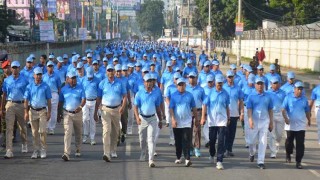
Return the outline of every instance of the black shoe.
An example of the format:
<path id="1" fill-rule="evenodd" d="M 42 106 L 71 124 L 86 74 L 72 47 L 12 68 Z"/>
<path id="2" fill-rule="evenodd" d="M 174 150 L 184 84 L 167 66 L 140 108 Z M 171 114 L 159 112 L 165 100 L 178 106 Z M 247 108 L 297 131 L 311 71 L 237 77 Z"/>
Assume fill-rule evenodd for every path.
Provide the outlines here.
<path id="1" fill-rule="evenodd" d="M 65 161 L 69 161 L 70 160 L 68 155 L 64 154 L 62 157 L 63 160 Z"/>
<path id="2" fill-rule="evenodd" d="M 253 162 L 254 160 L 254 156 L 250 156 L 249 158 L 250 162 Z"/>
<path id="3" fill-rule="evenodd" d="M 265 165 L 263 164 L 258 164 L 258 166 L 256 166 L 260 169 L 265 169 Z"/>
<path id="4" fill-rule="evenodd" d="M 125 141 L 125 134 L 122 134 L 121 137 L 121 143 L 124 143 Z"/>
<path id="5" fill-rule="evenodd" d="M 227 152 L 227 156 L 232 157 L 234 157 L 234 153 L 229 151 Z"/>
<path id="6" fill-rule="evenodd" d="M 299 169 L 303 169 L 303 167 L 300 162 L 297 162 L 296 164 L 296 168 Z"/>
<path id="7" fill-rule="evenodd" d="M 211 147 L 210 146 L 209 142 L 205 144 L 205 147 L 207 148 Z"/>
<path id="8" fill-rule="evenodd" d="M 107 162 L 110 162 L 110 160 L 107 155 L 103 155 L 103 160 Z"/>
<path id="9" fill-rule="evenodd" d="M 292 156 L 288 155 L 286 157 L 286 163 L 291 163 L 291 157 Z"/>

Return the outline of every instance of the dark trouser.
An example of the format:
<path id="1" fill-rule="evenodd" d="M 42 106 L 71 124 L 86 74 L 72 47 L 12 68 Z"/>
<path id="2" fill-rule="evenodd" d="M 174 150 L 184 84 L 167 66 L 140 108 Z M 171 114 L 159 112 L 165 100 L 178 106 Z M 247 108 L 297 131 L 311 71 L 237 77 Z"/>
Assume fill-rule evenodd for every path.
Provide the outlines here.
<path id="1" fill-rule="evenodd" d="M 215 145 L 217 138 L 218 140 L 218 147 L 217 158 L 217 162 L 223 162 L 223 157 L 225 149 L 225 137 L 226 127 L 222 126 L 212 126 L 214 127 L 209 127 L 209 137 L 210 141 L 209 142 L 210 146 L 209 151 L 211 157 L 215 157 L 214 156 L 216 152 Z"/>
<path id="2" fill-rule="evenodd" d="M 285 144 L 286 152 L 287 156 L 289 156 L 293 153 L 294 143 L 293 144 L 294 138 L 296 141 L 296 162 L 298 162 L 300 163 L 304 155 L 305 145 L 304 146 L 305 136 L 305 131 L 303 130 L 301 131 L 287 131 L 287 138 Z"/>
<path id="3" fill-rule="evenodd" d="M 237 120 L 238 122 L 239 117 L 231 117 L 230 119 L 230 123 L 227 127 L 226 129 L 226 133 L 225 146 L 227 151 L 232 152 L 232 149 L 235 137 L 237 125 Z"/>
<path id="4" fill-rule="evenodd" d="M 175 141 L 176 153 L 177 159 L 180 159 L 183 151 L 184 155 L 186 160 L 190 160 L 190 153 L 189 155 L 190 149 L 190 141 L 192 141 L 191 136 L 191 128 L 173 128 L 174 137 Z"/>
<path id="5" fill-rule="evenodd" d="M 121 123 L 122 127 L 121 130 L 122 134 L 126 134 L 127 132 L 128 117 L 128 106 L 125 106 L 125 108 L 122 114 L 121 115 Z M 120 134 L 121 136 L 121 133 Z"/>
<path id="6" fill-rule="evenodd" d="M 225 57 L 222 57 L 222 63 L 224 66 L 225 62 Z"/>

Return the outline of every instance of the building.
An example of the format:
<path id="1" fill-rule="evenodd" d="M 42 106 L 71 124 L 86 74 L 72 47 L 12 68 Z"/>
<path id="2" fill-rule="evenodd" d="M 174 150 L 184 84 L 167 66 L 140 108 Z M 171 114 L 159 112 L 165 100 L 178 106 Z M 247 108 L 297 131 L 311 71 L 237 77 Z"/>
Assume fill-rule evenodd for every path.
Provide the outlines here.
<path id="1" fill-rule="evenodd" d="M 7 8 L 10 9 L 14 10 L 23 17 L 24 17 L 28 24 L 30 24 L 30 9 L 29 11 L 30 5 L 30 0 L 6 0 L 7 4 Z"/>

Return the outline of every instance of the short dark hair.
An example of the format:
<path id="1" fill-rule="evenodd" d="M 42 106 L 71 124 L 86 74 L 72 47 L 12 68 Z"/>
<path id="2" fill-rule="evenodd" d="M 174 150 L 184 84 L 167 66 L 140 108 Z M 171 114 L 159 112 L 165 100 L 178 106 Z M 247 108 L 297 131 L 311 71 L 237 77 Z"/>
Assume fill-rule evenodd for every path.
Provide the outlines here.
<path id="1" fill-rule="evenodd" d="M 47 56 L 44 54 L 40 56 L 43 57 L 41 58 L 47 59 Z"/>

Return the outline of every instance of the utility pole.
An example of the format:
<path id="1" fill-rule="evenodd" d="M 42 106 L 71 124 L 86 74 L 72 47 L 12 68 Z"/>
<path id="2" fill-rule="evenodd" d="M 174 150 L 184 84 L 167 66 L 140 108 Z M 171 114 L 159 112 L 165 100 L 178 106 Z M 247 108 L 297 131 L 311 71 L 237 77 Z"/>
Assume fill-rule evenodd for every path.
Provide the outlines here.
<path id="1" fill-rule="evenodd" d="M 238 46 L 237 61 L 237 65 L 240 66 L 241 62 L 241 37 L 239 34 L 237 38 L 238 44 L 237 42 Z M 241 23 L 241 14 L 242 4 L 242 0 L 238 0 L 238 18 L 237 22 L 240 23 Z"/>
<path id="2" fill-rule="evenodd" d="M 179 48 L 181 48 L 181 43 L 182 33 L 183 27 L 182 23 L 183 15 L 183 0 L 181 0 L 181 1 L 180 5 L 181 3 L 180 11 L 180 26 L 179 41 Z"/>
<path id="3" fill-rule="evenodd" d="M 208 40 L 208 56 L 210 59 L 211 55 L 210 55 L 211 53 L 211 28 L 210 30 L 211 26 L 211 0 L 209 0 L 209 13 L 208 26 L 207 30 Z"/>
<path id="4" fill-rule="evenodd" d="M 189 48 L 189 33 L 190 27 L 189 29 L 190 19 L 190 0 L 188 0 L 188 10 L 187 25 L 187 44 Z"/>

